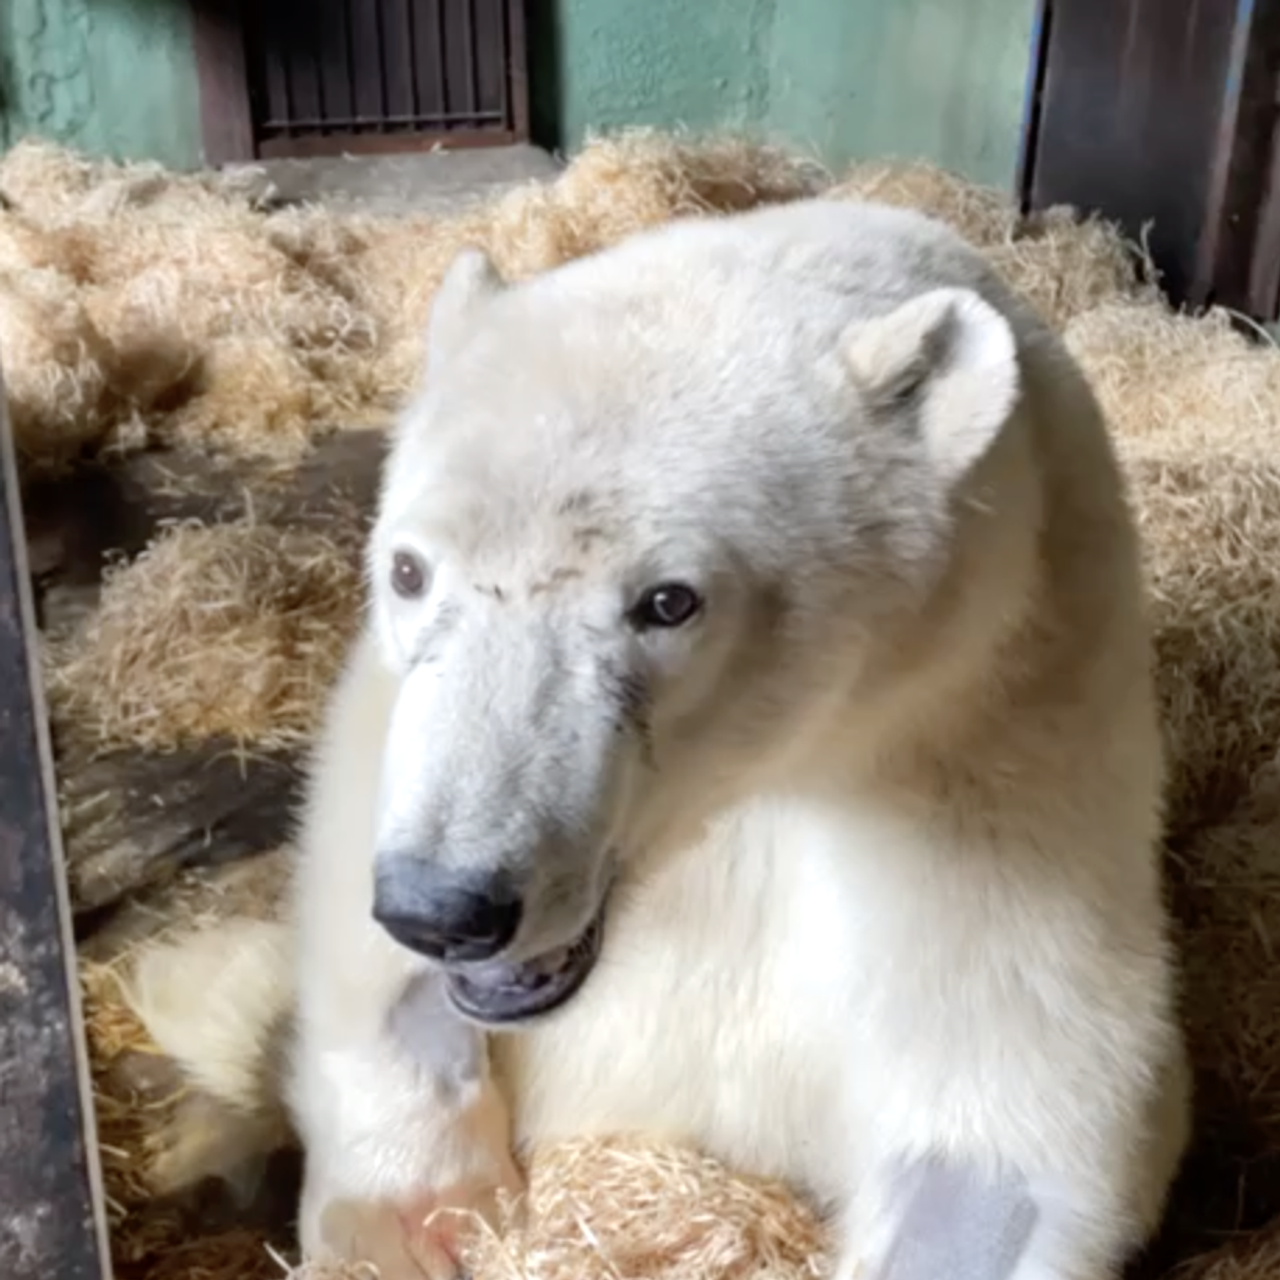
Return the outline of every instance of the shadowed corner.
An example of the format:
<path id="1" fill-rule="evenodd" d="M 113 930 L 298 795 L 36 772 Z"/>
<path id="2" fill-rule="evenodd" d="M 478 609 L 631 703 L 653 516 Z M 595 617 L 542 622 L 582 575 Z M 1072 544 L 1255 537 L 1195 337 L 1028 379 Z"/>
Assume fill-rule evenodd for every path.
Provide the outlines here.
<path id="1" fill-rule="evenodd" d="M 564 114 L 564 76 L 561 4 L 526 0 L 526 23 L 528 43 L 530 111 L 530 130 L 532 142 L 553 154 L 561 153 L 566 143 L 563 126 Z"/>

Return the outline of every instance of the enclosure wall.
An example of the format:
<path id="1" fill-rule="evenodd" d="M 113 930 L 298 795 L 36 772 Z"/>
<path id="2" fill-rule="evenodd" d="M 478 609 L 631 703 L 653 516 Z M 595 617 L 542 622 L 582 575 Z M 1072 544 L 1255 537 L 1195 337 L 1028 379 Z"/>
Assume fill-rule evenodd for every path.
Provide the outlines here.
<path id="1" fill-rule="evenodd" d="M 574 147 L 588 131 L 628 124 L 755 125 L 815 147 L 831 162 L 873 154 L 923 154 L 980 179 L 1008 186 L 1015 170 L 1034 0 L 706 0 L 695 6 L 680 0 L 530 0 L 531 82 L 539 141 Z M 96 152 L 155 158 L 177 167 L 200 160 L 198 96 L 189 12 L 182 0 L 7 0 L 0 7 L 0 143 L 35 132 Z"/>

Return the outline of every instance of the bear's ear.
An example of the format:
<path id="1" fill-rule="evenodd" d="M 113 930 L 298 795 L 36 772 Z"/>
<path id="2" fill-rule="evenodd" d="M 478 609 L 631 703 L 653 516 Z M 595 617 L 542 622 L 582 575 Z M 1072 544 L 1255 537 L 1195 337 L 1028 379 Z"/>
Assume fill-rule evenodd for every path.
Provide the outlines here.
<path id="1" fill-rule="evenodd" d="M 469 324 L 474 322 L 478 307 L 501 291 L 505 286 L 488 254 L 477 246 L 461 249 L 446 271 L 431 304 L 427 335 L 429 361 L 449 353 L 463 340 Z"/>
<path id="2" fill-rule="evenodd" d="M 956 484 L 989 448 L 1013 411 L 1021 386 L 1016 342 L 1008 321 L 974 291 L 961 288 L 943 288 L 921 295 L 883 316 L 850 325 L 843 337 L 843 356 L 870 411 L 889 414 L 901 411 L 917 424 L 930 462 L 944 482 Z"/>

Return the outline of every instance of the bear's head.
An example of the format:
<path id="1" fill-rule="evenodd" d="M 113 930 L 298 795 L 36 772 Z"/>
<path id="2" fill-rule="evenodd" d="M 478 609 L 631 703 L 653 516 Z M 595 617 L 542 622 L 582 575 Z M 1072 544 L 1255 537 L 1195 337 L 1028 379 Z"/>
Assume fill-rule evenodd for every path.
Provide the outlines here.
<path id="1" fill-rule="evenodd" d="M 874 253 L 875 271 L 822 271 L 823 244 L 810 253 L 783 237 L 768 251 L 754 248 L 746 217 L 676 225 L 521 284 L 504 284 L 482 251 L 463 252 L 438 291 L 428 332 L 426 386 L 401 423 L 388 463 L 369 559 L 373 630 L 400 687 L 387 738 L 376 866 L 378 915 L 395 937 L 446 966 L 457 1007 L 481 1023 L 516 1023 L 556 1007 L 576 991 L 597 958 L 612 888 L 690 838 L 724 806 L 796 781 L 846 725 L 874 716 L 928 610 L 947 584 L 964 515 L 992 499 L 969 483 L 1016 415 L 1020 386 L 1018 348 L 1007 318 L 975 289 L 950 283 L 922 289 L 893 274 L 893 237 Z"/>

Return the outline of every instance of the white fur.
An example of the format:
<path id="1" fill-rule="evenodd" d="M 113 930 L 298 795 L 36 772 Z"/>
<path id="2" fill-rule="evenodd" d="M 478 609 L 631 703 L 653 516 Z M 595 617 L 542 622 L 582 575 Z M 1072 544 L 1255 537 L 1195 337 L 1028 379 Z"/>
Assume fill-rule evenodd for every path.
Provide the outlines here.
<path id="1" fill-rule="evenodd" d="M 375 605 L 338 693 L 316 763 L 298 883 L 299 1052 L 292 1096 L 309 1159 L 304 1239 L 327 1196 L 396 1205 L 505 1179 L 505 1097 L 518 1143 L 625 1129 L 690 1141 L 744 1170 L 788 1178 L 840 1218 L 843 1278 L 885 1256 L 901 1213 L 899 1175 L 926 1157 L 1026 1178 L 1041 1218 L 1016 1280 L 1104 1280 L 1154 1227 L 1186 1139 L 1186 1090 L 1157 857 L 1161 763 L 1135 539 L 1099 410 L 1058 342 L 951 231 L 907 211 L 814 201 L 731 217 L 675 223 L 519 286 L 505 287 L 475 254 L 458 265 L 432 323 L 430 378 L 395 442 L 370 553 Z M 584 928 L 614 875 L 603 958 L 577 998 L 544 1021 L 490 1039 L 494 1071 L 451 1098 L 387 1027 L 388 1012 L 425 964 L 391 942 L 369 919 L 374 855 L 391 844 L 436 865 L 513 872 L 527 893 L 517 958 L 565 943 Z M 645 586 L 675 578 L 699 587 L 707 607 L 690 627 L 637 635 L 625 613 Z M 404 602 L 387 587 L 391 554 L 407 547 L 432 566 L 428 597 Z M 644 726 L 622 724 L 605 690 L 622 678 L 643 693 Z"/>

